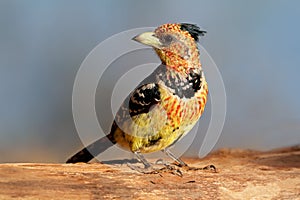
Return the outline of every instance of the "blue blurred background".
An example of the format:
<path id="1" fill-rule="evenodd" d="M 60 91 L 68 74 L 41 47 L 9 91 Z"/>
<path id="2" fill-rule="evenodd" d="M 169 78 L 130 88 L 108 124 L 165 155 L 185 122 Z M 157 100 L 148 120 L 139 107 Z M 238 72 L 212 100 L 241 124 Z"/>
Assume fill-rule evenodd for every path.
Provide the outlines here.
<path id="1" fill-rule="evenodd" d="M 76 132 L 72 116 L 72 91 L 74 79 L 82 61 L 95 46 L 111 35 L 136 27 L 155 27 L 166 22 L 193 22 L 204 28 L 208 33 L 201 41 L 201 45 L 209 52 L 219 68 L 225 84 L 227 96 L 227 113 L 225 125 L 221 136 L 215 148 L 234 147 L 266 150 L 300 143 L 300 77 L 300 1 L 266 0 L 238 1 L 234 0 L 220 1 L 121 1 L 109 0 L 97 1 L 92 0 L 82 1 L 56 0 L 52 1 L 28 0 L 0 0 L 0 6 L 0 150 L 0 162 L 62 162 L 72 153 L 81 147 L 81 143 Z"/>

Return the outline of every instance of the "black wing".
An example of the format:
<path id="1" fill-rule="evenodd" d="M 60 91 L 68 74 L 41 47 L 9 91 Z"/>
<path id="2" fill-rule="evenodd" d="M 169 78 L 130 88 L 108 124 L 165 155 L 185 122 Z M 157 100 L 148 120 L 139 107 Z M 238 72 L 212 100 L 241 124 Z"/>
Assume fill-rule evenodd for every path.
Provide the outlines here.
<path id="1" fill-rule="evenodd" d="M 149 112 L 150 108 L 154 105 L 159 103 L 161 99 L 160 95 L 159 86 L 157 83 L 149 83 L 141 86 L 135 89 L 135 90 L 131 95 L 129 101 L 129 113 L 131 117 L 142 113 L 146 113 Z"/>

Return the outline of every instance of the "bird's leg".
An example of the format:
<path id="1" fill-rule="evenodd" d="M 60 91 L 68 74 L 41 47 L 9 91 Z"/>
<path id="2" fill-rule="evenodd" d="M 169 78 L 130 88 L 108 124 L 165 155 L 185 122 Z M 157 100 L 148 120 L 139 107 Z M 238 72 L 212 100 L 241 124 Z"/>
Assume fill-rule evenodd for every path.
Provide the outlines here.
<path id="1" fill-rule="evenodd" d="M 152 170 L 152 166 L 145 158 L 141 153 L 137 151 L 138 152 L 134 152 L 134 153 L 139 161 L 144 164 L 144 168 L 130 164 L 131 163 L 127 163 L 127 166 L 133 170 L 138 172 L 146 174 L 151 173 L 152 173 L 153 169 Z"/>
<path id="2" fill-rule="evenodd" d="M 150 167 L 151 167 L 151 165 L 140 152 L 137 151 L 135 152 L 134 153 L 138 159 L 138 160 L 144 164 L 144 168 L 146 169 Z"/>
<path id="3" fill-rule="evenodd" d="M 181 167 L 188 170 L 210 170 L 216 172 L 217 172 L 216 167 L 213 165 L 209 165 L 202 168 L 195 167 L 191 167 L 189 166 L 183 161 L 179 158 L 178 158 L 173 154 L 168 150 L 170 149 L 164 149 L 163 152 L 168 156 L 178 163 L 177 165 L 180 167 Z"/>
<path id="4" fill-rule="evenodd" d="M 168 156 L 178 163 L 178 164 L 180 167 L 187 166 L 188 166 L 186 163 L 179 158 L 177 158 L 174 154 L 169 151 L 169 149 L 164 149 L 163 152 Z"/>

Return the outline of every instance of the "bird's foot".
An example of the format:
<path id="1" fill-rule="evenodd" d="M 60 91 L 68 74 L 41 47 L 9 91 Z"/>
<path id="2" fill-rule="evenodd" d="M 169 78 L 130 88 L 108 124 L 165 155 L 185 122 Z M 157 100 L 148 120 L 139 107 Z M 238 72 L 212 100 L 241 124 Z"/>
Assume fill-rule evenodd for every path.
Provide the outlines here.
<path id="1" fill-rule="evenodd" d="M 178 168 L 178 167 L 167 164 L 164 164 L 164 167 L 159 169 L 155 169 L 149 174 L 157 174 L 164 173 L 168 173 L 182 177 L 183 175 L 182 171 Z"/>
<path id="2" fill-rule="evenodd" d="M 127 166 L 131 169 L 138 172 L 142 173 L 146 173 L 151 171 L 152 170 L 152 166 L 145 166 L 144 168 L 140 166 L 129 163 L 127 163 Z"/>
<path id="3" fill-rule="evenodd" d="M 187 171 L 199 171 L 197 170 L 210 171 L 215 173 L 217 172 L 217 168 L 213 165 L 208 165 L 204 167 L 192 167 L 187 165 L 181 166 L 183 165 L 174 164 L 176 165 Z"/>
<path id="4" fill-rule="evenodd" d="M 139 166 L 133 165 L 129 163 L 128 162 L 128 167 L 135 171 L 140 172 L 138 173 L 149 174 L 157 174 L 168 173 L 182 177 L 183 175 L 179 168 L 176 166 L 169 165 L 165 163 L 163 168 L 155 168 L 152 166 L 143 168 Z"/>

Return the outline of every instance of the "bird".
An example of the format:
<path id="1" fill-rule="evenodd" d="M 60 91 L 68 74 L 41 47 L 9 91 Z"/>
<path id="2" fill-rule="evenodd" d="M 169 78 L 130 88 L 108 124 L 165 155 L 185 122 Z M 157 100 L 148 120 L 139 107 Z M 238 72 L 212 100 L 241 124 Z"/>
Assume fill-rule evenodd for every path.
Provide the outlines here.
<path id="1" fill-rule="evenodd" d="M 208 88 L 200 60 L 200 52 L 197 44 L 200 38 L 207 33 L 195 24 L 187 23 L 168 23 L 159 26 L 154 31 L 144 32 L 134 37 L 133 40 L 142 44 L 152 47 L 154 51 L 161 60 L 161 64 L 132 91 L 123 102 L 115 116 L 109 134 L 99 139 L 87 146 L 67 160 L 67 163 L 88 162 L 96 156 L 112 146 L 116 144 L 125 149 L 131 151 L 144 166 L 145 169 L 152 166 L 145 158 L 143 154 L 161 151 L 171 158 L 180 166 L 189 166 L 181 159 L 176 157 L 170 150 L 173 145 L 187 134 L 195 125 L 204 111 L 207 100 Z"/>

